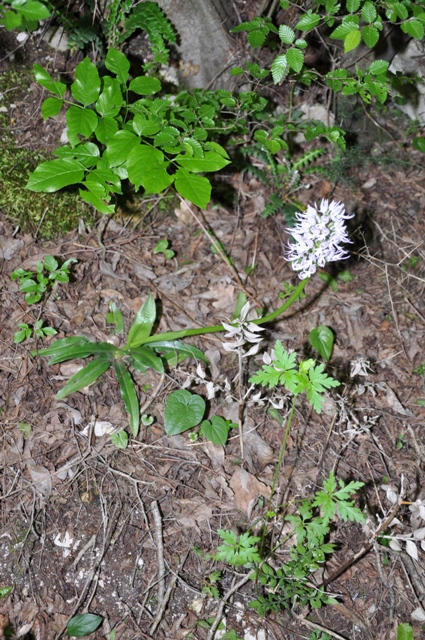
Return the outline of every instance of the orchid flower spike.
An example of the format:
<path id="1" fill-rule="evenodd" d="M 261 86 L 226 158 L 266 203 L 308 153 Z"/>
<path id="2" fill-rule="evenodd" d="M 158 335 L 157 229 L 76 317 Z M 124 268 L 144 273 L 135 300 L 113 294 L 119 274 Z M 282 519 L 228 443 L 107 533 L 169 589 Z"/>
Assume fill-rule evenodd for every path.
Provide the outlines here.
<path id="1" fill-rule="evenodd" d="M 292 236 L 293 242 L 289 243 L 285 258 L 291 262 L 293 270 L 299 272 L 299 278 L 304 279 L 313 275 L 319 267 L 324 267 L 327 262 L 335 261 L 348 258 L 348 253 L 340 244 L 351 243 L 347 233 L 345 220 L 354 217 L 354 214 L 346 214 L 344 203 L 323 199 L 319 205 L 308 205 L 306 210 L 295 214 L 298 224 L 285 230 Z"/>

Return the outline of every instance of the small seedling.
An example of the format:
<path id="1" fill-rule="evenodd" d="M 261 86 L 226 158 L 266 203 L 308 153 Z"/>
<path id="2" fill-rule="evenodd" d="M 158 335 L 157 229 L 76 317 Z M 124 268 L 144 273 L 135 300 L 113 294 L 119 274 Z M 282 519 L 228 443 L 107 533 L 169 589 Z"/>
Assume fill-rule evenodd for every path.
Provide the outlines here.
<path id="1" fill-rule="evenodd" d="M 32 327 L 26 323 L 20 323 L 17 325 L 19 329 L 14 335 L 14 342 L 17 344 L 22 342 L 32 337 L 37 336 L 41 338 L 48 336 L 52 336 L 58 333 L 54 328 L 50 327 L 43 327 L 43 320 L 41 319 L 36 322 L 36 324 Z"/>
<path id="2" fill-rule="evenodd" d="M 220 597 L 220 593 L 217 584 L 221 577 L 221 571 L 215 571 L 205 577 L 205 583 L 202 589 L 202 592 L 215 599 L 217 599 Z"/>
<path id="3" fill-rule="evenodd" d="M 35 272 L 25 270 L 21 268 L 14 271 L 10 276 L 13 281 L 19 279 L 20 286 L 20 290 L 25 293 L 25 299 L 28 304 L 34 304 L 44 299 L 51 290 L 56 282 L 61 283 L 65 283 L 69 282 L 69 265 L 74 262 L 78 262 L 74 259 L 68 259 L 60 267 L 58 261 L 52 256 L 48 255 L 42 260 L 37 263 Z"/>
<path id="4" fill-rule="evenodd" d="M 162 239 L 155 245 L 154 250 L 154 254 L 164 253 L 166 259 L 171 259 L 175 256 L 175 252 L 169 248 L 170 244 L 168 239 Z"/>
<path id="5" fill-rule="evenodd" d="M 20 430 L 23 437 L 27 438 L 31 435 L 32 431 L 32 425 L 28 423 L 22 422 L 18 422 L 18 426 Z"/>

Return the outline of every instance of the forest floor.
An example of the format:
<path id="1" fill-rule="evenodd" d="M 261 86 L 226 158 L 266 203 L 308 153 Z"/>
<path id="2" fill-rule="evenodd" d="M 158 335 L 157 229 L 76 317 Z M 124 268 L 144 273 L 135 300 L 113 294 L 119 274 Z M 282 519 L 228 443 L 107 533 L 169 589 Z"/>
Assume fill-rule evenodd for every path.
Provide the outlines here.
<path id="1" fill-rule="evenodd" d="M 84 224 L 67 234 L 45 242 L 39 229 L 24 234 L 13 225 L 4 206 L 0 218 L 0 429 L 2 450 L 0 513 L 0 588 L 14 587 L 0 602 L 0 638 L 11 629 L 16 637 L 42 640 L 59 639 L 70 616 L 88 611 L 104 616 L 104 623 L 92 637 L 121 640 L 136 638 L 209 638 L 208 626 L 224 601 L 224 626 L 246 640 L 320 638 L 320 628 L 335 638 L 363 640 L 395 640 L 398 623 L 410 622 L 417 638 L 424 637 L 425 565 L 420 547 L 417 557 L 379 545 L 372 534 L 394 508 L 387 487 L 403 494 L 393 534 L 412 535 L 409 502 L 425 499 L 424 378 L 419 368 L 424 364 L 425 302 L 425 217 L 424 156 L 400 138 L 394 139 L 394 120 L 390 111 L 385 115 L 390 134 L 341 170 L 342 179 L 335 185 L 319 176 L 304 176 L 296 196 L 301 204 L 313 203 L 323 196 L 342 201 L 353 217 L 350 227 L 354 242 L 350 258 L 342 266 L 351 278 L 332 280 L 329 287 L 316 275 L 306 287 L 306 296 L 266 329 L 269 345 L 279 338 L 287 348 L 309 355 L 308 332 L 320 325 L 329 325 L 337 338 L 328 371 L 344 384 L 328 396 L 320 416 L 301 402 L 295 416 L 279 481 L 278 502 L 291 502 L 313 495 L 333 469 L 338 478 L 365 483 L 355 500 L 367 516 L 367 526 L 336 521 L 331 537 L 338 549 L 312 578 L 318 585 L 325 579 L 339 603 L 313 612 L 296 608 L 262 619 L 248 606 L 260 587 L 250 580 L 226 600 L 232 587 L 244 578 L 245 568 L 234 569 L 210 558 L 220 543 L 217 529 L 249 530 L 261 517 L 281 447 L 289 404 L 285 394 L 281 413 L 271 412 L 265 391 L 263 404 L 247 396 L 243 428 L 244 458 L 237 433 L 223 447 L 201 440 L 192 444 L 186 433 L 167 438 L 163 424 L 164 404 L 169 393 L 191 380 L 190 390 L 206 395 L 194 362 L 185 362 L 163 376 L 152 371 L 135 377 L 143 412 L 155 419 L 121 451 L 110 442 L 111 429 L 128 427 L 128 417 L 115 379 L 108 373 L 90 387 L 59 402 L 54 396 L 81 362 L 49 366 L 45 358 L 30 356 L 40 341 L 13 342 L 18 322 L 36 323 L 41 306 L 29 306 L 10 275 L 18 266 L 31 269 L 46 255 L 76 259 L 71 282 L 56 288 L 42 309 L 42 318 L 62 336 L 85 335 L 91 339 L 108 340 L 110 335 L 105 318 L 111 300 L 122 310 L 127 329 L 150 291 L 159 303 L 161 332 L 220 323 L 231 317 L 242 282 L 254 303 L 273 310 L 286 283 L 298 281 L 283 255 L 288 236 L 283 216 L 262 217 L 268 189 L 247 172 L 222 175 L 237 196 L 233 207 L 215 202 L 203 213 L 175 199 L 166 211 L 156 198 L 145 218 L 123 212 L 93 225 Z M 11 91 L 15 108 L 6 117 L 18 148 L 55 148 L 64 124 L 56 119 L 44 123 L 38 115 L 42 92 L 34 84 Z M 238 376 L 238 361 L 223 350 L 220 333 L 189 340 L 207 354 L 210 362 L 208 374 L 218 387 Z M 238 422 L 239 394 L 218 394 L 210 402 L 210 413 Z M 51 52 L 44 45 L 24 52 L 20 64 L 29 69 L 33 61 L 43 65 Z M 222 570 L 218 600 L 202 592 L 212 571 Z M 210 236 L 202 231 L 198 220 L 216 236 L 233 260 L 233 268 L 214 250 Z M 159 239 L 168 238 L 176 257 L 167 260 L 153 251 Z M 368 376 L 349 376 L 359 358 L 370 362 Z M 261 364 L 261 354 L 246 362 L 243 383 Z M 332 579 L 350 558 L 343 573 Z"/>

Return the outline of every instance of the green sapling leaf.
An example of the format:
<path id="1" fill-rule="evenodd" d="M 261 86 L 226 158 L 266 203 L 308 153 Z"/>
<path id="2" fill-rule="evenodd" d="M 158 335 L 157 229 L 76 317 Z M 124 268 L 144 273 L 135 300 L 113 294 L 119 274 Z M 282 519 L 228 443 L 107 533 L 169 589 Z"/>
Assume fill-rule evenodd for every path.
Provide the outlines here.
<path id="1" fill-rule="evenodd" d="M 210 420 L 204 420 L 201 425 L 201 432 L 203 436 L 215 444 L 223 446 L 226 444 L 230 428 L 236 427 L 237 425 L 219 416 L 212 416 Z"/>
<path id="2" fill-rule="evenodd" d="M 118 431 L 120 432 L 113 433 L 111 436 L 111 441 L 114 445 L 115 446 L 120 449 L 126 449 L 128 445 L 128 442 L 129 438 L 127 432 L 123 431 Z"/>
<path id="3" fill-rule="evenodd" d="M 136 317 L 129 331 L 127 345 L 123 348 L 134 348 L 142 345 L 145 339 L 149 337 L 156 318 L 156 309 L 155 300 L 150 292 L 147 299 L 137 312 Z"/>
<path id="4" fill-rule="evenodd" d="M 160 91 L 162 87 L 161 82 L 157 79 L 144 76 L 136 78 L 130 82 L 129 89 L 140 95 L 152 95 Z"/>
<path id="5" fill-rule="evenodd" d="M 85 172 L 85 168 L 80 162 L 70 159 L 58 160 L 60 159 L 41 163 L 30 176 L 25 188 L 37 192 L 54 192 L 65 187 L 82 181 Z"/>
<path id="6" fill-rule="evenodd" d="M 125 406 L 130 418 L 129 422 L 130 430 L 133 436 L 137 436 L 139 431 L 140 419 L 140 415 L 139 404 L 133 380 L 124 361 L 120 360 L 114 362 L 114 369 L 119 383 L 121 396 L 124 400 Z"/>
<path id="7" fill-rule="evenodd" d="M 35 78 L 38 83 L 52 93 L 56 94 L 61 98 L 63 98 L 67 88 L 64 83 L 54 81 L 48 72 L 44 68 L 37 64 L 34 64 L 33 67 Z"/>
<path id="8" fill-rule="evenodd" d="M 334 335 L 332 331 L 329 327 L 322 325 L 311 331 L 309 335 L 310 343 L 318 352 L 325 360 L 329 361 L 331 357 L 333 347 L 334 339 Z"/>
<path id="9" fill-rule="evenodd" d="M 113 48 L 109 48 L 105 60 L 105 64 L 106 68 L 116 75 L 120 83 L 124 84 L 128 81 L 129 75 L 130 63 L 126 56 L 120 51 Z"/>
<path id="10" fill-rule="evenodd" d="M 172 436 L 183 432 L 199 424 L 205 412 L 205 402 L 202 397 L 184 390 L 179 390 L 171 393 L 166 402 L 164 413 L 164 424 L 167 435 Z"/>
<path id="11" fill-rule="evenodd" d="M 64 399 L 69 395 L 91 384 L 109 368 L 112 362 L 103 358 L 96 358 L 71 377 L 64 387 L 56 394 L 56 399 Z"/>
<path id="12" fill-rule="evenodd" d="M 180 195 L 202 209 L 206 209 L 210 199 L 211 193 L 211 183 L 207 178 L 195 175 L 185 169 L 181 168 L 175 172 L 175 188 Z"/>
<path id="13" fill-rule="evenodd" d="M 69 620 L 67 624 L 67 632 L 69 636 L 74 637 L 83 637 L 88 635 L 95 631 L 101 624 L 103 620 L 102 616 L 94 614 L 87 614 L 78 615 Z"/>

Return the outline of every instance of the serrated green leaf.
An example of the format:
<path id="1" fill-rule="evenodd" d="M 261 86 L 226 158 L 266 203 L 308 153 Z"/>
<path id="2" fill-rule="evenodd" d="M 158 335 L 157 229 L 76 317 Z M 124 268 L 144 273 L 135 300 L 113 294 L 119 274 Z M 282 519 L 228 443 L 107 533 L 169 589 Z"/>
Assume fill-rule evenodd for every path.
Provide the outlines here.
<path id="1" fill-rule="evenodd" d="M 183 168 L 176 170 L 174 183 L 177 191 L 180 195 L 202 209 L 206 209 L 210 200 L 211 192 L 211 183 L 207 178 L 195 175 Z"/>
<path id="2" fill-rule="evenodd" d="M 160 91 L 162 87 L 161 82 L 157 79 L 144 76 L 139 76 L 141 77 L 136 78 L 130 82 L 129 89 L 133 91 L 139 95 L 152 95 Z"/>
<path id="3" fill-rule="evenodd" d="M 295 48 L 292 48 L 287 51 L 287 61 L 289 65 L 294 71 L 298 73 L 302 70 L 304 62 L 304 56 L 303 52 L 299 49 Z"/>
<path id="4" fill-rule="evenodd" d="M 360 44 L 361 40 L 361 33 L 358 29 L 357 31 L 352 31 L 345 37 L 344 42 L 344 53 L 348 53 L 354 49 Z"/>
<path id="5" fill-rule="evenodd" d="M 375 75 L 380 75 L 386 73 L 387 70 L 389 66 L 389 62 L 388 62 L 384 60 L 375 60 L 375 61 L 371 63 L 367 69 L 368 72 Z"/>
<path id="6" fill-rule="evenodd" d="M 37 192 L 54 192 L 66 186 L 77 183 L 82 181 L 85 171 L 84 165 L 74 160 L 68 159 L 56 160 L 44 162 L 39 165 L 31 175 L 25 188 Z"/>
<path id="7" fill-rule="evenodd" d="M 68 128 L 67 133 L 68 139 L 71 145 L 75 146 L 80 143 L 79 134 L 85 138 L 89 138 L 96 128 L 98 123 L 98 118 L 95 112 L 90 109 L 83 109 L 77 106 L 71 105 L 66 112 L 66 120 Z"/>
<path id="8" fill-rule="evenodd" d="M 321 19 L 320 15 L 312 12 L 310 9 L 306 14 L 303 15 L 296 25 L 295 28 L 303 31 L 307 31 L 311 30 L 316 27 L 319 23 Z"/>
<path id="9" fill-rule="evenodd" d="M 260 30 L 256 30 L 249 32 L 247 37 L 250 44 L 254 49 L 263 45 L 266 39 L 266 34 L 264 31 Z"/>
<path id="10" fill-rule="evenodd" d="M 423 23 L 416 19 L 414 19 L 404 22 L 401 26 L 401 30 L 416 39 L 421 40 L 424 38 L 424 33 L 425 29 Z"/>
<path id="11" fill-rule="evenodd" d="M 318 352 L 325 360 L 329 361 L 331 356 L 333 347 L 334 339 L 334 335 L 332 331 L 329 327 L 322 325 L 312 330 L 309 335 L 310 343 Z"/>
<path id="12" fill-rule="evenodd" d="M 107 69 L 114 73 L 117 77 L 120 83 L 124 84 L 128 81 L 129 75 L 130 63 L 126 56 L 120 51 L 113 48 L 109 48 L 105 60 L 105 65 Z"/>
<path id="13" fill-rule="evenodd" d="M 293 43 L 295 39 L 295 33 L 292 28 L 286 25 L 280 25 L 279 30 L 279 36 L 282 42 L 289 45 Z"/>
<path id="14" fill-rule="evenodd" d="M 71 377 L 64 387 L 55 395 L 56 399 L 64 399 L 69 395 L 91 384 L 105 372 L 110 366 L 112 362 L 103 358 L 96 358 Z"/>
<path id="15" fill-rule="evenodd" d="M 277 84 L 283 80 L 286 76 L 289 70 L 289 67 L 286 54 L 283 54 L 276 57 L 273 61 L 271 69 L 274 84 Z"/>
<path id="16" fill-rule="evenodd" d="M 95 614 L 90 614 L 86 613 L 75 616 L 67 622 L 67 632 L 69 636 L 76 637 L 82 637 L 90 634 L 96 630 L 101 624 L 103 620 L 103 617 Z"/>
<path id="17" fill-rule="evenodd" d="M 363 40 L 367 47 L 372 48 L 376 45 L 379 40 L 379 30 L 372 26 L 364 26 L 361 32 Z"/>
<path id="18" fill-rule="evenodd" d="M 135 437 L 138 435 L 140 423 L 140 413 L 139 404 L 133 380 L 129 372 L 125 363 L 121 360 L 114 362 L 114 369 L 119 383 L 121 396 L 124 402 L 126 409 L 129 415 L 129 425 L 131 433 Z"/>
<path id="19" fill-rule="evenodd" d="M 347 11 L 351 12 L 349 13 L 353 13 L 355 12 L 359 9 L 360 5 L 360 0 L 347 0 L 346 7 L 347 5 Z"/>
<path id="20" fill-rule="evenodd" d="M 168 436 L 176 435 L 185 431 L 199 424 L 205 412 L 205 402 L 202 397 L 184 390 L 179 390 L 171 393 L 167 399 L 164 412 L 164 424 L 165 430 Z"/>
<path id="21" fill-rule="evenodd" d="M 377 16 L 377 12 L 376 10 L 375 3 L 369 0 L 367 0 L 363 6 L 361 12 L 361 16 L 364 21 L 370 24 L 374 22 Z"/>
<path id="22" fill-rule="evenodd" d="M 100 78 L 96 66 L 86 57 L 82 62 L 78 64 L 75 70 L 75 80 L 71 86 L 71 92 L 75 100 L 79 102 L 85 107 L 95 102 L 98 98 L 100 90 Z"/>
<path id="23" fill-rule="evenodd" d="M 134 321 L 129 331 L 127 343 L 124 349 L 129 349 L 139 347 L 143 343 L 145 339 L 149 337 L 156 318 L 156 306 L 155 301 L 150 291 L 147 299 L 140 308 L 137 313 Z"/>
<path id="24" fill-rule="evenodd" d="M 48 98 L 42 103 L 41 111 L 43 119 L 47 119 L 47 118 L 56 116 L 60 111 L 63 105 L 63 100 L 54 97 L 52 98 Z"/>
<path id="25" fill-rule="evenodd" d="M 359 25 L 353 20 L 346 20 L 341 24 L 331 33 L 330 37 L 333 39 L 345 39 L 350 33 L 355 32 L 359 30 Z"/>
<path id="26" fill-rule="evenodd" d="M 128 442 L 129 438 L 127 432 L 123 431 L 118 431 L 120 432 L 113 433 L 111 436 L 111 441 L 113 445 L 120 449 L 126 449 L 128 445 Z"/>

